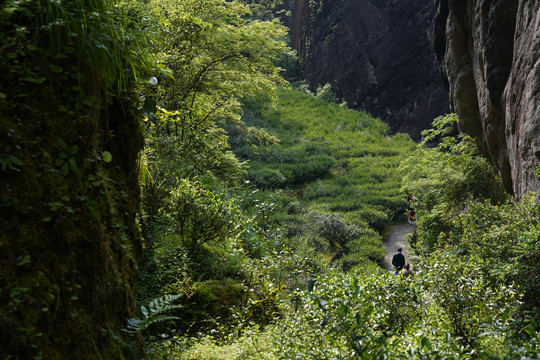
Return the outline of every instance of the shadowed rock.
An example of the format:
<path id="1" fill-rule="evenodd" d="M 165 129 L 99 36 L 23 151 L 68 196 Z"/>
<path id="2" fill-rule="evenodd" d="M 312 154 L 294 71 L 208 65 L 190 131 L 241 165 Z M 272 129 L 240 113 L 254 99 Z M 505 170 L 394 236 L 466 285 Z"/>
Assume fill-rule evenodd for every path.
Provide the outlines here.
<path id="1" fill-rule="evenodd" d="M 393 132 L 402 131 L 418 139 L 421 130 L 428 128 L 434 118 L 448 111 L 448 101 L 431 46 L 431 36 L 435 6 L 431 0 L 418 1 L 406 0 L 326 0 L 314 1 L 302 0 L 288 0 L 292 15 L 287 21 L 291 31 L 292 46 L 298 51 L 301 67 L 311 89 L 329 82 L 339 98 L 345 99 L 352 108 L 364 110 L 388 123 Z"/>
<path id="2" fill-rule="evenodd" d="M 490 157 L 497 168 L 506 189 L 520 197 L 531 191 L 540 192 L 540 184 L 533 169 L 540 164 L 539 107 L 540 93 L 540 9 L 538 2 L 525 0 L 474 1 L 436 0 L 436 19 L 434 33 L 434 46 L 441 70 L 447 82 L 451 108 L 460 115 L 462 131 L 474 137 L 486 155 Z"/>

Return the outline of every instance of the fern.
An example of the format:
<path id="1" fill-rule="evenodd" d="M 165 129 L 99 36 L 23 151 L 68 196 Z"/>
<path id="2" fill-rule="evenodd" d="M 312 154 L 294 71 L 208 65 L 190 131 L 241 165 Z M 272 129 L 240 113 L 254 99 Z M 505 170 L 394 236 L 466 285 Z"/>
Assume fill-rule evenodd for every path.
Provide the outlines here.
<path id="1" fill-rule="evenodd" d="M 155 299 L 149 303 L 148 307 L 141 306 L 142 319 L 132 318 L 128 319 L 127 327 L 122 331 L 132 334 L 144 331 L 146 329 L 151 325 L 158 322 L 169 320 L 173 320 L 180 319 L 176 316 L 163 314 L 166 312 L 175 309 L 183 308 L 183 305 L 173 304 L 173 302 L 179 299 L 183 294 L 178 294 L 176 295 L 169 295 Z"/>

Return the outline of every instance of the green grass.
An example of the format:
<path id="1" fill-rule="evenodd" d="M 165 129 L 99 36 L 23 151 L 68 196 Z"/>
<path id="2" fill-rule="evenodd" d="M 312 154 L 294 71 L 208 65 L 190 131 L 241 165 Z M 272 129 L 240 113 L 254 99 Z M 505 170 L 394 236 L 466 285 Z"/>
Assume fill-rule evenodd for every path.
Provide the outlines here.
<path id="1" fill-rule="evenodd" d="M 298 90 L 278 89 L 278 106 L 271 108 L 259 103 L 247 103 L 243 120 L 247 129 L 263 129 L 280 141 L 266 146 L 235 127 L 226 128 L 229 133 L 231 148 L 240 161 L 247 161 L 247 183 L 226 192 L 237 201 L 250 223 L 234 240 L 209 243 L 203 257 L 195 258 L 192 250 L 168 242 L 169 237 L 156 238 L 156 263 L 165 265 L 158 269 L 158 282 L 167 293 L 184 293 L 182 321 L 175 324 L 186 334 L 198 337 L 197 333 L 207 334 L 213 331 L 221 337 L 216 344 L 204 342 L 188 346 L 194 357 L 229 358 L 221 353 L 237 349 L 242 356 L 258 356 L 238 337 L 254 323 L 262 330 L 278 316 L 285 316 L 292 309 L 288 299 L 297 287 L 305 287 L 307 281 L 325 273 L 331 268 L 344 272 L 371 274 L 384 272 L 382 265 L 384 253 L 382 232 L 389 223 L 405 221 L 406 196 L 400 192 L 401 180 L 396 170 L 401 160 L 415 148 L 415 143 L 404 134 L 390 135 L 387 125 L 364 113 L 344 108 Z M 271 311 L 265 317 L 255 318 L 251 313 L 258 302 Z M 237 298 L 243 301 L 236 303 L 228 301 Z M 228 340 L 239 340 L 235 345 Z M 225 343 L 230 344 L 223 348 L 219 346 Z M 247 290 L 243 296 L 240 290 Z"/>
<path id="2" fill-rule="evenodd" d="M 401 177 L 397 172 L 400 162 L 414 150 L 417 145 L 405 134 L 390 135 L 388 125 L 365 113 L 345 108 L 337 104 L 317 98 L 300 90 L 279 88 L 277 107 L 268 107 L 260 103 L 246 103 L 244 118 L 246 125 L 265 129 L 269 134 L 279 139 L 279 143 L 263 146 L 252 146 L 238 135 L 232 137 L 233 150 L 241 161 L 247 161 L 248 169 L 247 179 L 256 186 L 268 192 L 282 191 L 283 206 L 277 206 L 266 221 L 286 231 L 279 243 L 296 249 L 300 256 L 313 256 L 315 247 L 318 260 L 338 266 L 347 271 L 356 265 L 370 270 L 380 265 L 383 252 L 381 234 L 388 224 L 406 221 L 406 195 L 401 192 Z M 325 221 L 330 215 L 342 220 L 344 225 L 336 234 L 342 239 L 335 242 L 332 238 L 322 239 L 320 234 L 328 225 Z M 290 208 L 289 203 L 293 203 L 299 209 L 292 213 L 285 209 Z M 358 236 L 356 229 L 362 229 L 368 235 Z"/>
<path id="3" fill-rule="evenodd" d="M 235 150 L 240 159 L 249 161 L 248 178 L 260 186 L 267 188 L 281 188 L 294 187 L 304 189 L 302 200 L 308 202 L 308 208 L 345 209 L 352 211 L 372 206 L 386 213 L 390 220 L 399 221 L 406 205 L 404 195 L 399 192 L 401 177 L 396 171 L 402 159 L 410 154 L 415 148 L 415 143 L 405 134 L 390 135 L 388 125 L 362 112 L 344 108 L 337 104 L 327 102 L 310 95 L 300 90 L 283 88 L 278 91 L 279 101 L 277 109 L 263 107 L 259 104 L 248 104 L 245 119 L 247 125 L 262 127 L 280 140 L 279 144 L 261 148 L 251 149 L 247 147 Z"/>

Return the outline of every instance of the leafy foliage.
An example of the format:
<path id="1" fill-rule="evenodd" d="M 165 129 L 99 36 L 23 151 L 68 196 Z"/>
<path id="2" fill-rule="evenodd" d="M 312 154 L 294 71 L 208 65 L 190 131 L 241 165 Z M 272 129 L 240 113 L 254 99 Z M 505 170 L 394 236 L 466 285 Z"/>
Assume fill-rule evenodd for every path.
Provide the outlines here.
<path id="1" fill-rule="evenodd" d="M 170 315 L 166 315 L 162 313 L 181 308 L 181 305 L 175 305 L 172 303 L 179 299 L 182 295 L 170 295 L 155 299 L 148 304 L 148 307 L 142 306 L 140 308 L 143 319 L 141 320 L 134 318 L 128 319 L 128 323 L 126 328 L 124 331 L 132 334 L 143 331 L 153 324 L 162 321 L 179 319 L 178 317 Z"/>
<path id="2" fill-rule="evenodd" d="M 240 210 L 234 201 L 222 199 L 215 193 L 208 190 L 204 189 L 200 183 L 193 183 L 188 180 L 179 180 L 176 188 L 171 191 L 169 203 L 166 209 L 166 216 L 170 218 L 172 227 L 186 245 L 192 247 L 211 241 L 227 240 L 229 238 L 238 236 L 245 221 Z"/>
<path id="3" fill-rule="evenodd" d="M 480 159 L 467 138 L 456 138 L 446 133 L 451 123 L 442 118 L 436 123 L 444 127 L 427 133 L 427 139 L 440 141 L 438 146 L 427 148 L 424 142 L 403 167 L 408 181 L 405 186 L 415 197 L 422 217 L 417 232 L 411 238 L 412 259 L 416 262 L 415 275 L 406 279 L 377 271 L 366 272 L 367 264 L 358 259 L 370 258 L 370 251 L 377 255 L 378 234 L 367 226 L 365 214 L 378 214 L 373 207 L 348 207 L 332 208 L 320 200 L 323 194 L 329 198 L 341 194 L 340 182 L 354 187 L 355 182 L 338 173 L 332 179 L 319 179 L 305 189 L 302 196 L 276 198 L 278 206 L 271 206 L 258 223 L 271 231 L 278 231 L 272 224 L 286 228 L 278 243 L 293 245 L 296 254 L 306 254 L 306 259 L 322 265 L 321 256 L 330 256 L 347 274 L 320 266 L 295 278 L 293 290 L 282 294 L 279 326 L 270 326 L 262 329 L 255 327 L 227 340 L 227 346 L 206 338 L 194 342 L 188 353 L 235 359 L 235 354 L 223 355 L 225 349 L 235 349 L 245 356 L 285 359 L 295 358 L 438 359 L 482 359 L 535 357 L 540 349 L 534 319 L 538 279 L 534 258 L 538 249 L 538 215 L 534 198 L 525 199 L 520 205 L 505 198 L 494 177 L 478 178 L 475 173 L 478 168 L 482 174 L 494 174 L 488 164 Z M 278 147 L 270 150 L 255 148 L 251 156 L 258 159 L 288 159 L 292 156 Z M 440 173 L 447 174 L 458 172 L 460 192 Z M 262 270 L 261 263 L 291 257 L 262 256 L 254 269 Z M 380 174 L 370 170 L 360 184 L 369 184 Z M 265 339 L 261 348 L 245 346 L 248 340 Z M 294 131 L 306 131 L 309 127 L 288 123 Z M 281 136 L 281 145 L 295 144 L 294 140 Z M 177 358 L 182 356 L 170 349 L 167 354 Z M 379 220 L 383 225 L 387 215 L 383 212 Z M 265 279 L 276 281 L 276 276 L 268 274 Z M 422 164 L 420 169 L 412 167 L 413 162 Z M 337 257 L 336 248 L 346 249 Z M 284 275 L 293 277 L 289 269 Z M 246 201 L 245 205 L 257 203 Z M 427 159 L 418 159 L 425 154 Z M 289 196 L 295 193 L 284 191 Z"/>
<path id="4" fill-rule="evenodd" d="M 248 4 L 252 15 L 255 19 L 270 20 L 282 15 L 291 16 L 284 9 L 283 0 L 242 0 L 243 3 Z"/>
<path id="5" fill-rule="evenodd" d="M 290 314 L 283 326 L 283 332 L 276 338 L 278 358 L 335 358 L 339 359 L 358 358 L 381 358 L 388 348 L 387 339 L 393 335 L 400 334 L 408 323 L 415 320 L 419 313 L 418 305 L 420 300 L 416 291 L 408 282 L 397 280 L 390 275 L 373 276 L 369 277 L 345 276 L 336 273 L 322 276 L 308 286 L 307 291 L 302 291 L 302 310 Z"/>
<path id="6" fill-rule="evenodd" d="M 461 214 L 466 210 L 468 201 L 489 199 L 494 204 L 504 201 L 506 196 L 501 184 L 489 162 L 479 154 L 473 140 L 466 135 L 452 136 L 457 117 L 451 114 L 437 118 L 434 122 L 434 129 L 423 132 L 425 139 L 419 146 L 414 155 L 404 161 L 400 168 L 401 172 L 404 176 L 403 189 L 417 200 L 418 205 L 417 209 L 418 225 L 424 234 L 422 245 L 423 251 L 429 252 L 433 249 L 437 242 L 440 230 L 446 233 L 459 233 Z M 435 147 L 427 147 L 427 142 L 437 139 L 441 142 Z"/>
<path id="7" fill-rule="evenodd" d="M 153 45 L 160 64 L 165 64 L 170 71 L 170 76 L 155 74 L 157 85 L 147 87 L 147 102 L 151 120 L 158 123 L 153 129 L 158 132 L 155 136 L 173 141 L 178 149 L 177 160 L 189 169 L 183 176 L 203 175 L 206 169 L 215 169 L 216 164 L 230 162 L 231 156 L 218 155 L 228 147 L 226 138 L 217 125 L 226 120 L 238 122 L 241 109 L 239 99 L 246 97 L 271 99 L 274 83 L 284 83 L 279 75 L 280 69 L 274 64 L 280 53 L 287 51 L 283 39 L 286 33 L 284 28 L 274 21 L 247 21 L 244 17 L 249 11 L 247 7 L 236 1 L 205 0 L 159 1 L 149 1 L 149 8 L 159 22 L 154 25 L 156 34 Z M 156 101 L 164 108 L 155 108 Z"/>
<path id="8" fill-rule="evenodd" d="M 196 1 L 192 0 L 177 1 L 152 1 L 148 3 L 148 10 L 153 16 L 154 21 L 146 21 L 146 26 L 154 32 L 153 49 L 156 62 L 166 65 L 169 73 L 149 73 L 156 81 L 144 85 L 147 134 L 147 146 L 143 157 L 148 181 L 144 185 L 146 225 L 150 226 L 160 209 L 164 206 L 170 190 L 176 186 L 176 179 L 186 179 L 205 178 L 207 182 L 222 182 L 231 185 L 237 184 L 245 172 L 244 166 L 229 149 L 228 136 L 219 125 L 228 119 L 237 128 L 246 129 L 239 119 L 240 107 L 239 98 L 246 97 L 265 99 L 272 98 L 272 89 L 275 82 L 283 83 L 279 75 L 279 68 L 273 64 L 279 53 L 287 49 L 282 38 L 286 31 L 275 22 L 263 21 L 249 21 L 243 17 L 249 12 L 247 7 L 235 1 L 226 2 L 215 0 Z M 255 138 L 273 141 L 263 130 L 248 129 Z"/>
<path id="9" fill-rule="evenodd" d="M 534 196 L 526 197 L 519 203 L 503 194 L 501 184 L 494 182 L 493 169 L 477 154 L 469 138 L 451 136 L 451 125 L 457 118 L 453 115 L 437 118 L 434 123 L 435 129 L 426 132 L 426 142 L 437 137 L 440 142 L 436 148 L 420 148 L 419 152 L 429 160 L 420 162 L 421 167 L 409 160 L 404 165 L 407 188 L 418 200 L 419 225 L 417 234 L 411 239 L 411 246 L 418 256 L 419 266 L 425 269 L 435 290 L 433 296 L 447 316 L 452 335 L 458 338 L 464 348 L 474 348 L 483 358 L 510 353 L 510 358 L 519 352 L 536 345 L 534 336 L 521 339 L 516 333 L 520 332 L 519 327 L 534 327 L 538 318 L 538 286 L 538 271 L 530 264 L 526 265 L 521 261 L 536 256 L 537 251 L 531 247 L 538 243 L 537 232 L 539 214 Z M 523 345 L 505 346 L 515 341 Z M 491 334 L 497 335 L 490 339 Z"/>
<path id="10" fill-rule="evenodd" d="M 433 299 L 441 309 L 447 319 L 451 334 L 466 347 L 474 348 L 477 341 L 481 341 L 482 333 L 489 331 L 496 331 L 501 335 L 507 332 L 513 315 L 519 303 L 519 296 L 516 298 L 516 291 L 512 285 L 500 284 L 493 286 L 482 275 L 482 270 L 477 262 L 465 260 L 454 255 L 437 253 L 425 267 L 429 273 L 425 275 L 429 278 Z"/>
<path id="11" fill-rule="evenodd" d="M 237 202 L 229 186 L 237 186 L 245 173 L 244 164 L 229 150 L 228 135 L 221 127 L 227 120 L 234 131 L 248 132 L 254 142 L 275 142 L 263 129 L 245 126 L 240 120 L 240 99 L 248 97 L 264 102 L 273 99 L 274 83 L 284 83 L 275 64 L 287 49 L 284 41 L 285 29 L 275 21 L 253 21 L 248 19 L 249 8 L 236 1 L 207 0 L 203 1 L 182 0 L 178 1 L 149 1 L 147 8 L 152 17 L 144 22 L 146 28 L 154 34 L 152 45 L 156 62 L 166 65 L 168 73 L 147 73 L 150 81 L 142 85 L 145 101 L 147 146 L 141 160 L 145 170 L 143 201 L 145 213 L 143 230 L 146 235 L 146 261 L 140 298 L 147 299 L 169 293 L 183 292 L 187 296 L 181 301 L 185 307 L 176 325 L 184 331 L 192 332 L 220 326 L 225 329 L 236 326 L 231 316 L 236 313 L 227 307 L 234 306 L 244 310 L 249 301 L 256 301 L 269 297 L 267 292 L 245 293 L 243 266 L 245 262 L 243 240 L 247 240 L 246 251 L 253 251 L 261 233 Z"/>

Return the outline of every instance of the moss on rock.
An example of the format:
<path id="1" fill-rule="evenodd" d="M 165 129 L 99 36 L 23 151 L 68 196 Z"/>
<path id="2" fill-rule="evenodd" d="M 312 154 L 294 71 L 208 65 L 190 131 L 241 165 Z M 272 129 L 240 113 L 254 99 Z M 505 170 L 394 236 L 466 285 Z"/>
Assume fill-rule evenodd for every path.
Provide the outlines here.
<path id="1" fill-rule="evenodd" d="M 139 191 L 136 161 L 143 142 L 134 102 L 123 89 L 112 89 L 100 70 L 78 52 L 80 45 L 74 37 L 60 37 L 64 52 L 49 47 L 48 36 L 36 19 L 39 6 L 45 6 L 42 1 L 19 4 L 9 16 L 0 17 L 0 38 L 6 40 L 0 64 L 0 180 L 0 293 L 0 357 L 16 359 L 44 358 L 49 359 L 125 359 L 124 343 L 120 336 L 127 319 L 135 314 L 133 285 L 141 250 L 136 218 L 139 206 Z M 108 2 L 67 1 L 70 12 L 78 6 L 87 8 L 99 3 L 104 7 Z M 24 38 L 17 34 L 24 28 L 27 32 Z"/>

